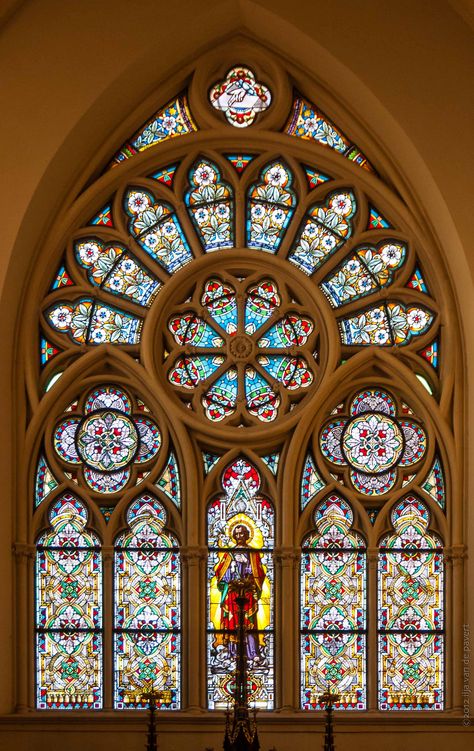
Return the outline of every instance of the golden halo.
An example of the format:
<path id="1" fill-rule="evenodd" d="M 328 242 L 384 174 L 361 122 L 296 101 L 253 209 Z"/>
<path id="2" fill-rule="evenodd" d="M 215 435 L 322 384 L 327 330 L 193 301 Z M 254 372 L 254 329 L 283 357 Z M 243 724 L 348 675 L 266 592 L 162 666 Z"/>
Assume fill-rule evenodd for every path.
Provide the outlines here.
<path id="1" fill-rule="evenodd" d="M 262 547 L 263 543 L 263 536 L 261 530 L 256 526 L 254 521 L 247 515 L 243 513 L 238 513 L 229 519 L 226 526 L 226 533 L 229 539 L 233 539 L 233 532 L 236 526 L 243 525 L 248 529 L 249 535 L 248 544 L 254 543 L 251 547 Z"/>

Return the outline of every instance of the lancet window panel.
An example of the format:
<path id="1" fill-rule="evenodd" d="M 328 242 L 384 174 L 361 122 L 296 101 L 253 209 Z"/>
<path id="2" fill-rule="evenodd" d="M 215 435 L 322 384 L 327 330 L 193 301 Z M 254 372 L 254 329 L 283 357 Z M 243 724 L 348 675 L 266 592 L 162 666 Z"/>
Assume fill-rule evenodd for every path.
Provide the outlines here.
<path id="1" fill-rule="evenodd" d="M 116 709 L 145 708 L 148 704 L 143 694 L 153 689 L 159 692 L 158 708 L 175 710 L 181 708 L 181 578 L 179 547 L 176 537 L 165 530 L 167 514 L 162 504 L 152 495 L 144 493 L 127 510 L 128 531 L 119 536 L 115 543 L 114 570 L 114 705 Z"/>
<path id="2" fill-rule="evenodd" d="M 36 602 L 36 705 L 38 709 L 101 709 L 103 705 L 103 645 L 101 544 L 97 535 L 87 529 L 88 513 L 84 504 L 71 493 L 65 492 L 49 508 L 50 529 L 37 539 L 35 576 Z"/>
<path id="3" fill-rule="evenodd" d="M 395 534 L 385 536 L 380 543 L 378 578 L 378 593 L 379 709 L 392 711 L 415 710 L 439 710 L 444 708 L 444 559 L 442 542 L 439 536 L 428 530 L 430 515 L 426 506 L 417 497 L 409 495 L 397 504 L 390 515 Z"/>
<path id="4" fill-rule="evenodd" d="M 329 689 L 339 697 L 335 705 L 336 709 L 363 710 L 367 708 L 367 626 L 366 545 L 362 537 L 351 530 L 353 514 L 349 504 L 337 494 L 331 494 L 317 506 L 313 517 L 318 530 L 304 540 L 302 549 L 300 582 L 301 592 L 301 707 L 306 710 L 325 709 L 320 697 Z"/>
<path id="5" fill-rule="evenodd" d="M 207 515 L 209 552 L 207 573 L 208 589 L 208 637 L 207 655 L 208 677 L 208 708 L 225 710 L 232 701 L 238 642 L 239 611 L 237 602 L 239 582 L 247 585 L 244 608 L 245 646 L 248 671 L 249 701 L 253 707 L 268 710 L 274 708 L 274 575 L 273 557 L 275 516 L 273 506 L 267 498 L 260 494 L 261 478 L 256 468 L 244 458 L 239 458 L 226 468 L 222 476 L 223 495 L 210 502 Z"/>

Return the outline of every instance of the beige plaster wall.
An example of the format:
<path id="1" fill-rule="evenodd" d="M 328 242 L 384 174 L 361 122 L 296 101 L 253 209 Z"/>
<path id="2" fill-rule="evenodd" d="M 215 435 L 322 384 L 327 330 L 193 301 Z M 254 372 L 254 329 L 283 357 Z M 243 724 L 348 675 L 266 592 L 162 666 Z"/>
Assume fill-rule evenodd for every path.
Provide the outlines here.
<path id="1" fill-rule="evenodd" d="M 208 0 L 202 3 L 184 0 L 173 5 L 154 0 L 133 3 L 122 0 L 28 0 L 4 3 L 0 17 L 0 180 L 1 199 L 0 280 L 3 354 L 0 368 L 2 512 L 0 643 L 4 646 L 0 676 L 0 712 L 9 715 L 16 707 L 15 662 L 22 648 L 14 642 L 14 589 L 11 546 L 18 539 L 15 523 L 15 460 L 18 436 L 14 406 L 23 395 L 16 376 L 18 313 L 32 274 L 47 228 L 95 167 L 133 128 L 150 110 L 143 103 L 167 76 L 224 38 L 240 30 L 292 61 L 338 96 L 341 111 L 352 115 L 362 149 L 386 158 L 392 180 L 404 199 L 422 208 L 434 242 L 442 248 L 462 316 L 466 383 L 471 383 L 474 360 L 473 252 L 471 231 L 474 160 L 472 144 L 474 119 L 472 80 L 474 72 L 474 34 L 469 22 L 469 2 L 449 4 L 443 0 L 342 0 L 330 3 L 303 0 L 298 4 L 282 0 Z M 0 720 L 0 748 L 37 749 L 52 748 L 71 721 L 42 721 L 37 731 L 34 718 Z M 120 723 L 80 725 L 72 721 L 70 748 L 99 748 L 119 737 Z M 432 721 L 433 732 L 421 744 L 435 748 L 472 748 L 472 735 L 464 732 L 459 719 Z M 383 743 L 389 749 L 420 747 L 419 738 L 404 722 L 389 720 Z M 466 416 L 457 437 L 460 449 L 472 456 L 473 403 L 459 392 L 456 409 Z M 290 748 L 295 744 L 290 732 L 283 734 L 270 722 L 263 747 Z M 382 730 L 355 723 L 366 748 L 379 748 Z M 163 738 L 162 749 L 189 747 L 189 736 L 171 733 Z M 124 748 L 142 748 L 143 740 L 133 735 L 120 735 Z M 200 733 L 193 744 L 200 748 L 213 744 L 202 737 L 202 726 L 193 725 L 188 732 Z M 466 622 L 474 625 L 474 597 L 468 601 L 466 585 Z M 468 476 L 464 494 L 468 509 L 474 478 Z M 349 731 L 339 741 L 341 750 L 353 745 Z M 465 526 L 474 535 L 472 514 L 465 513 Z M 310 736 L 305 722 L 301 745 L 310 744 Z M 373 140 L 363 134 L 366 128 L 373 133 Z M 433 731 L 439 723 L 444 732 Z"/>

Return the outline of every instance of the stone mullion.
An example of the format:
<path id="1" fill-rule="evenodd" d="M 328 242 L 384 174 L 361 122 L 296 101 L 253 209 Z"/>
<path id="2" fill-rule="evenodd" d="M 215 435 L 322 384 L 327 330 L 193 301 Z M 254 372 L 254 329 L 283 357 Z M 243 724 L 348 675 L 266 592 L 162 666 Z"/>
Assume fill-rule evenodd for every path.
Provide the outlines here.
<path id="1" fill-rule="evenodd" d="M 22 543 L 15 543 L 13 550 L 16 564 L 17 618 L 18 627 L 16 636 L 18 641 L 15 649 L 17 678 L 16 707 L 16 712 L 27 712 L 35 707 L 36 653 L 34 599 L 35 580 L 34 576 L 35 546 Z M 33 665 L 33 680 L 31 670 L 31 665 Z"/>
<path id="2" fill-rule="evenodd" d="M 445 643 L 444 674 L 446 695 L 445 700 L 445 708 L 463 711 L 464 697 L 462 693 L 464 685 L 464 669 L 469 670 L 469 664 L 464 665 L 464 624 L 466 623 L 463 611 L 464 593 L 464 564 L 467 554 L 464 545 L 459 545 L 445 549 L 445 563 L 444 622 L 445 633 L 450 635 L 449 641 L 445 636 Z M 469 644 L 469 630 L 467 636 Z M 451 664 L 451 671 L 447 668 Z M 466 654 L 469 661 L 469 653 Z"/>
<path id="3" fill-rule="evenodd" d="M 275 674 L 276 686 L 279 690 L 276 695 L 279 707 L 283 709 L 299 709 L 299 682 L 298 678 L 300 674 L 299 663 L 299 621 L 298 617 L 299 607 L 298 597 L 299 587 L 298 577 L 300 556 L 300 550 L 292 547 L 284 547 L 275 550 L 275 595 L 278 599 L 279 604 L 278 611 L 280 615 L 279 621 L 275 625 Z M 286 593 L 293 593 L 293 597 L 289 601 Z"/>
<path id="4" fill-rule="evenodd" d="M 378 556 L 379 552 L 377 547 L 373 547 L 367 549 L 367 588 L 365 608 L 366 612 L 367 646 L 366 645 L 367 663 L 366 671 L 367 687 L 367 709 L 373 711 L 378 709 L 377 691 L 378 687 L 378 604 L 377 590 Z"/>
<path id="5" fill-rule="evenodd" d="M 181 663 L 182 689 L 182 708 L 194 711 L 203 711 L 206 707 L 206 646 L 206 629 L 202 625 L 207 623 L 205 602 L 202 596 L 202 584 L 205 580 L 205 572 L 207 556 L 207 549 L 203 546 L 191 546 L 181 548 L 181 555 L 183 571 L 182 584 L 182 636 Z"/>
<path id="6" fill-rule="evenodd" d="M 104 709 L 112 709 L 114 704 L 113 699 L 114 669 L 115 656 L 113 631 L 114 625 L 114 549 L 111 545 L 102 547 L 103 577 L 102 585 L 103 589 L 103 617 L 102 621 L 103 635 L 103 705 Z"/>

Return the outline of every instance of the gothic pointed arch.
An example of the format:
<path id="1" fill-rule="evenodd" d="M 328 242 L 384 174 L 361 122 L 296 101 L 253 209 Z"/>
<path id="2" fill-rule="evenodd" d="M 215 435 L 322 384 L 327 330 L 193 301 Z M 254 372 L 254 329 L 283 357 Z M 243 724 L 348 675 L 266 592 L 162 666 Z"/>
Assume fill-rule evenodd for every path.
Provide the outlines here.
<path id="1" fill-rule="evenodd" d="M 24 352 L 29 425 L 25 448 L 31 505 L 36 507 L 34 528 L 48 502 L 75 489 L 99 515 L 98 528 L 118 557 L 116 576 L 123 599 L 136 599 L 119 570 L 122 565 L 144 593 L 167 576 L 177 593 L 173 571 L 131 571 L 145 535 L 155 536 L 149 555 L 174 557 L 182 547 L 184 614 L 163 596 L 163 607 L 145 601 L 107 621 L 107 669 L 117 668 L 104 682 L 104 705 L 119 710 L 140 706 L 139 693 L 154 674 L 169 675 L 166 706 L 176 712 L 225 708 L 231 695 L 235 637 L 232 580 L 247 576 L 254 582 L 247 609 L 247 655 L 251 665 L 254 701 L 259 708 L 319 709 L 320 670 L 344 697 L 339 708 L 363 712 L 376 703 L 377 679 L 366 658 L 366 640 L 376 627 L 377 605 L 365 578 L 366 548 L 371 555 L 391 504 L 411 492 L 448 533 L 460 507 L 452 417 L 456 378 L 448 369 L 459 338 L 449 287 L 443 285 L 443 264 L 423 227 L 417 207 L 404 204 L 394 190 L 384 161 L 346 120 L 337 121 L 337 108 L 314 100 L 314 88 L 290 65 L 248 44 L 248 59 L 235 59 L 230 50 L 217 65 L 215 52 L 198 59 L 184 84 L 160 102 L 124 136 L 117 130 L 107 159 L 48 234 L 44 252 L 55 264 L 38 294 L 25 301 L 25 315 L 31 324 Z M 313 592 L 298 648 L 298 588 Z M 354 589 L 353 612 L 339 613 L 335 592 Z M 449 693 L 429 705 L 440 712 L 453 704 Z M 339 555 L 348 584 L 330 571 Z M 133 503 L 146 511 L 131 518 Z M 179 639 L 188 660 L 178 660 Z M 303 545 L 304 567 L 295 565 Z M 388 700 L 379 710 L 397 709 Z M 344 652 L 344 670 L 335 664 Z M 319 578 L 328 585 L 314 592 Z M 283 656 L 282 637 L 290 642 Z"/>

